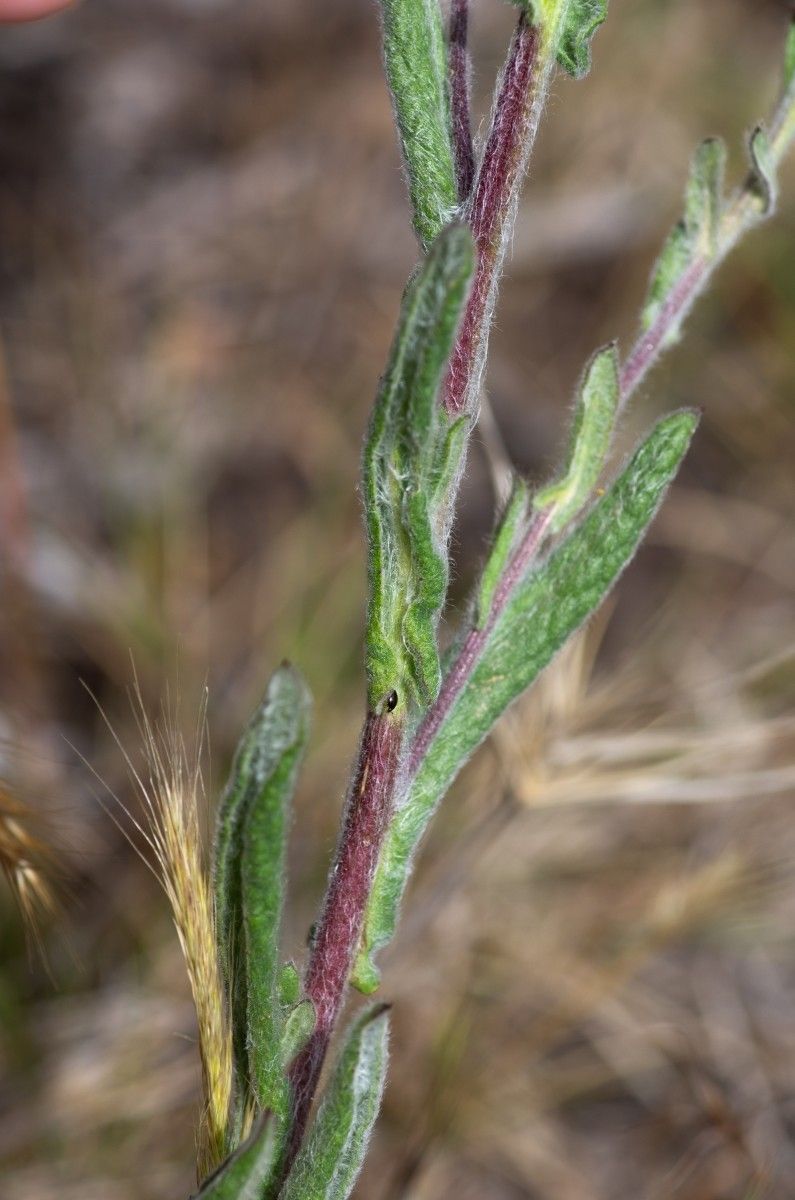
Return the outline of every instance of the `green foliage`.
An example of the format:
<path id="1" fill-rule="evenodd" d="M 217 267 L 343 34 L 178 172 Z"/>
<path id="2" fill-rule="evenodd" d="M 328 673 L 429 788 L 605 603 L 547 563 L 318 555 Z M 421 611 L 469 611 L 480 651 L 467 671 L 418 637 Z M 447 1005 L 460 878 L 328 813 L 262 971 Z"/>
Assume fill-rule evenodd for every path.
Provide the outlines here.
<path id="1" fill-rule="evenodd" d="M 280 1065 L 283 1072 L 287 1069 L 294 1059 L 307 1044 L 315 1028 L 316 1018 L 314 1006 L 309 999 L 304 999 L 291 1008 L 284 1020 L 281 1038 L 281 1046 Z"/>
<path id="2" fill-rule="evenodd" d="M 771 121 L 769 137 L 770 145 L 770 163 L 775 171 L 795 137 L 795 13 L 793 13 L 785 47 L 784 64 L 783 94 Z"/>
<path id="3" fill-rule="evenodd" d="M 455 213 L 458 199 L 451 131 L 451 118 L 445 43 L 439 0 L 381 0 L 385 65 L 406 167 L 415 229 L 422 245 L 426 250 Z"/>
<path id="4" fill-rule="evenodd" d="M 557 52 L 558 61 L 574 78 L 581 78 L 589 71 L 591 63 L 590 50 L 590 42 L 596 30 L 607 18 L 607 0 L 570 0 L 562 33 Z"/>
<path id="5" fill-rule="evenodd" d="M 496 531 L 490 552 L 482 572 L 477 599 L 476 614 L 477 624 L 480 629 L 484 626 L 488 618 L 499 582 L 512 556 L 523 529 L 528 507 L 529 491 L 526 483 L 520 477 L 515 477 L 510 497 Z"/>
<path id="6" fill-rule="evenodd" d="M 777 173 L 771 145 L 766 130 L 760 125 L 755 128 L 749 139 L 749 151 L 752 167 L 750 186 L 752 194 L 758 199 L 762 215 L 767 215 L 774 210 L 777 198 Z"/>
<path id="7" fill-rule="evenodd" d="M 298 1003 L 301 993 L 301 984 L 299 972 L 294 962 L 290 961 L 282 966 L 279 976 L 279 997 L 281 1005 L 287 1008 L 292 1007 Z"/>
<path id="8" fill-rule="evenodd" d="M 541 27 L 547 44 L 559 63 L 569 74 L 578 79 L 587 74 L 591 66 L 590 43 L 595 32 L 607 17 L 608 0 L 514 0 L 522 7 L 526 8 L 534 22 Z"/>
<path id="9" fill-rule="evenodd" d="M 277 1166 L 278 1142 L 276 1123 L 269 1113 L 257 1121 L 248 1139 L 202 1185 L 194 1200 L 262 1200 L 268 1183 Z"/>
<path id="10" fill-rule="evenodd" d="M 369 544 L 370 594 L 366 651 L 370 707 L 376 709 L 393 690 L 419 703 L 431 701 L 438 688 L 439 672 L 436 626 L 448 581 L 447 543 L 454 486 L 461 469 L 469 427 L 469 418 L 450 418 L 436 398 L 474 270 L 474 249 L 470 232 L 463 225 L 452 225 L 442 232 L 407 288 L 388 364 L 374 408 L 363 460 L 363 492 Z"/>
<path id="11" fill-rule="evenodd" d="M 381 0 L 386 68 L 407 168 L 415 228 L 428 255 L 408 284 L 389 361 L 374 407 L 363 459 L 363 493 L 368 536 L 370 593 L 365 643 L 370 711 L 392 711 L 394 698 L 411 709 L 409 728 L 426 730 L 400 775 L 399 795 L 385 782 L 390 820 L 364 917 L 364 929 L 352 981 L 365 993 L 379 985 L 373 954 L 391 938 L 414 851 L 435 809 L 463 765 L 511 703 L 529 687 L 566 641 L 598 607 L 634 554 L 688 448 L 697 420 L 693 412 L 677 412 L 654 427 L 606 492 L 595 499 L 622 397 L 616 347 L 601 349 L 589 364 L 580 386 L 565 469 L 533 500 L 518 478 L 499 524 L 472 605 L 472 619 L 445 658 L 449 683 L 441 698 L 437 627 L 448 584 L 448 536 L 472 418 L 450 416 L 438 396 L 474 273 L 475 253 L 469 228 L 449 222 L 458 202 L 445 42 L 438 0 Z M 251 1136 L 201 1188 L 204 1200 L 298 1200 L 346 1200 L 353 1187 L 379 1107 L 386 1069 L 388 1022 L 383 1005 L 364 1011 L 349 1029 L 321 1104 L 302 1143 L 303 1115 L 293 1130 L 300 1145 L 285 1183 L 291 1108 L 287 1071 L 315 1032 L 315 1007 L 303 995 L 298 970 L 278 962 L 288 807 L 307 735 L 309 698 L 300 676 L 285 666 L 272 679 L 264 701 L 240 744 L 217 824 L 215 882 L 220 952 L 228 986 L 238 1084 L 236 1123 L 250 1100 L 266 1111 Z M 785 95 L 767 130 L 756 128 L 750 139 L 751 172 L 744 185 L 724 201 L 725 150 L 720 140 L 707 140 L 694 156 L 685 193 L 684 215 L 671 233 L 652 275 L 642 317 L 643 334 L 627 362 L 633 387 L 648 370 L 661 347 L 675 339 L 684 314 L 734 240 L 775 205 L 777 167 L 795 132 L 795 22 L 785 52 Z M 517 0 L 540 31 L 538 96 L 555 61 L 577 78 L 589 70 L 591 37 L 607 15 L 607 0 Z M 346 910 L 332 948 L 349 956 L 358 933 L 364 883 Z M 545 557 L 521 576 L 517 553 L 537 546 L 543 534 L 554 536 Z M 334 995 L 314 996 L 330 1028 L 345 988 Z M 312 1081 L 298 1101 L 307 1108 L 315 1089 Z M 508 170 L 500 185 L 513 196 Z M 365 756 L 362 771 L 380 768 Z"/>
<path id="12" fill-rule="evenodd" d="M 370 1134 L 378 1112 L 386 1073 L 387 1057 L 388 1020 L 386 1006 L 378 1005 L 367 1009 L 354 1023 L 348 1033 L 317 1115 L 280 1195 L 282 1200 L 347 1200 L 361 1168 Z"/>
<path id="13" fill-rule="evenodd" d="M 548 559 L 517 588 L 488 636 L 484 649 L 456 700 L 442 722 L 390 826 L 379 863 L 366 918 L 357 976 L 372 990 L 377 977 L 371 954 L 391 939 L 414 851 L 437 805 L 466 760 L 486 736 L 500 715 L 532 682 L 572 634 L 600 604 L 634 554 L 688 446 L 697 421 L 694 413 L 682 410 L 660 422 L 635 453 L 619 477 Z"/>
<path id="14" fill-rule="evenodd" d="M 793 15 L 790 27 L 785 44 L 784 67 L 784 86 L 786 90 L 795 85 L 795 15 Z"/>
<path id="15" fill-rule="evenodd" d="M 295 994 L 294 968 L 279 969 L 278 946 L 283 901 L 285 850 L 291 798 L 309 730 L 310 698 L 301 676 L 287 664 L 273 674 L 263 700 L 238 747 L 228 785 L 220 807 L 215 843 L 214 875 L 219 951 L 228 984 L 240 1104 L 250 1083 L 261 1106 L 283 1113 L 286 1102 L 281 1049 L 283 1012 L 280 996 Z"/>
<path id="16" fill-rule="evenodd" d="M 572 520 L 589 500 L 606 463 L 620 397 L 618 355 L 614 344 L 598 352 L 587 367 L 579 392 L 572 429 L 565 476 L 540 491 L 534 498 L 534 509 L 539 510 L 553 509 L 549 527 L 554 531 L 560 530 Z"/>
<path id="17" fill-rule="evenodd" d="M 723 183 L 726 155 L 725 145 L 720 139 L 707 139 L 697 150 L 692 162 L 685 195 L 685 212 L 666 242 L 652 274 L 647 297 L 642 312 L 641 324 L 644 329 L 649 329 L 659 317 L 678 282 L 689 268 L 703 262 L 705 266 L 718 254 L 719 246 Z M 673 342 L 678 334 L 678 324 L 672 324 L 666 339 L 668 343 Z"/>

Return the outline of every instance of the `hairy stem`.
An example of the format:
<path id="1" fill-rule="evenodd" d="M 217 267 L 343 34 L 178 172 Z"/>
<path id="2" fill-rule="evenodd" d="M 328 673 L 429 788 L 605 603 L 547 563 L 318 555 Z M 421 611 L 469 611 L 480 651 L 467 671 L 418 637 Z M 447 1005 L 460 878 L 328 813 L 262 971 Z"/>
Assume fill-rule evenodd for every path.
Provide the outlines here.
<path id="1" fill-rule="evenodd" d="M 409 777 L 415 775 L 430 745 L 461 692 L 479 659 L 495 625 L 519 582 L 523 579 L 543 544 L 549 529 L 552 513 L 547 509 L 531 519 L 526 533 L 510 561 L 496 591 L 488 617 L 481 628 L 472 628 L 464 637 L 458 655 L 444 679 L 438 697 L 419 726 L 410 750 L 409 761 Z"/>
<path id="2" fill-rule="evenodd" d="M 389 820 L 403 734 L 403 722 L 394 714 L 369 712 L 366 718 L 340 839 L 331 872 L 321 917 L 314 936 L 305 978 L 305 994 L 313 1001 L 317 1022 L 312 1036 L 292 1067 L 293 1116 L 288 1166 L 301 1142 L 333 1030 L 343 1001 L 353 960 L 357 949 L 376 864 Z"/>
<path id="3" fill-rule="evenodd" d="M 548 69 L 538 70 L 540 35 L 523 12 L 517 26 L 496 99 L 491 126 L 469 206 L 468 216 L 476 243 L 478 263 L 472 289 L 452 355 L 444 387 L 444 404 L 449 412 L 456 414 L 474 410 L 483 372 L 489 328 L 502 266 L 515 215 L 520 188 L 534 140 L 542 105 Z"/>
<path id="4" fill-rule="evenodd" d="M 709 258 L 702 254 L 693 258 L 671 290 L 653 324 L 639 336 L 629 353 L 620 371 L 620 408 L 624 407 L 665 348 L 670 345 L 695 301 L 706 288 L 713 274 L 744 234 L 768 214 L 760 201 L 753 173 L 732 195 L 722 209 L 715 253 Z M 769 135 L 771 171 L 777 170 L 795 134 L 795 102 L 792 95 L 795 85 L 792 85 L 772 119 Z"/>
<path id="5" fill-rule="evenodd" d="M 620 406 L 625 406 L 635 390 L 651 369 L 674 331 L 684 317 L 705 284 L 709 273 L 709 262 L 700 256 L 692 262 L 671 290 L 654 323 L 639 336 L 621 367 L 619 378 Z"/>
<path id="6" fill-rule="evenodd" d="M 452 0 L 450 13 L 449 34 L 449 71 L 452 118 L 452 130 L 459 199 L 462 204 L 469 198 L 474 180 L 475 166 L 471 127 L 470 100 L 470 64 L 467 44 L 468 40 L 469 0 Z"/>
<path id="7" fill-rule="evenodd" d="M 713 272 L 728 254 L 742 234 L 760 219 L 759 199 L 750 180 L 735 192 L 723 210 L 716 254 L 710 259 L 703 255 L 693 258 L 672 288 L 652 325 L 640 334 L 621 367 L 619 375 L 620 408 L 624 408 L 663 352 L 674 341 L 683 320 L 706 287 Z M 411 777 L 416 773 L 435 737 L 475 668 L 494 625 L 514 590 L 530 569 L 549 532 L 549 512 L 540 512 L 528 521 L 524 534 L 498 586 L 489 618 L 483 627 L 470 629 L 461 641 L 458 653 L 443 680 L 439 695 L 419 726 L 409 751 L 409 768 Z M 780 118 L 773 127 L 771 142 L 776 160 L 782 156 L 787 143 L 785 122 Z"/>

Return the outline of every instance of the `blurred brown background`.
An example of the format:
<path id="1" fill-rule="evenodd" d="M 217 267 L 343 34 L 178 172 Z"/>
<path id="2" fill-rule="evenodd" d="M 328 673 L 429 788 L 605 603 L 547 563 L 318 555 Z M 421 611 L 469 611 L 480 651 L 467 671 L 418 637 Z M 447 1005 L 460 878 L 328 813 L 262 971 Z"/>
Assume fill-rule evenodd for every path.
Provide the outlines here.
<path id="1" fill-rule="evenodd" d="M 136 762 L 140 740 L 129 696 L 134 662 L 147 708 L 155 711 L 168 686 L 189 734 L 209 685 L 209 793 L 217 792 L 238 733 L 275 662 L 287 654 L 307 673 L 317 701 L 314 739 L 298 797 L 291 869 L 290 949 L 299 954 L 322 885 L 361 712 L 364 569 L 356 476 L 362 433 L 414 249 L 379 57 L 376 7 L 367 0 L 92 0 L 58 20 L 0 34 L 0 305 L 4 383 L 0 392 L 0 781 L 8 802 L 39 813 L 61 908 L 41 926 L 45 956 L 30 950 L 10 891 L 0 896 L 0 1195 L 9 1200 L 164 1200 L 190 1191 L 199 1078 L 191 1003 L 164 896 L 103 806 L 134 802 L 123 757 L 99 714 L 97 701 Z M 657 413 L 685 403 L 703 406 L 705 418 L 680 480 L 613 601 L 465 772 L 424 848 L 399 939 L 386 957 L 384 995 L 394 1002 L 393 1066 L 383 1114 L 357 1195 L 368 1200 L 625 1200 L 757 1200 L 795 1196 L 795 890 L 792 468 L 795 322 L 795 172 L 789 164 L 779 216 L 740 247 L 689 324 L 687 337 L 643 389 L 628 422 L 628 440 Z M 591 349 L 617 334 L 627 346 L 651 261 L 678 209 L 690 150 L 709 132 L 727 136 L 740 175 L 742 137 L 775 96 L 788 4 L 777 0 L 614 0 L 586 82 L 557 78 L 522 208 L 494 336 L 489 389 L 503 441 L 520 468 L 541 479 L 561 446 L 573 382 Z M 458 604 L 474 571 L 492 520 L 493 431 L 474 450 L 456 542 Z M 477 111 L 484 114 L 515 11 L 496 0 L 474 0 Z"/>

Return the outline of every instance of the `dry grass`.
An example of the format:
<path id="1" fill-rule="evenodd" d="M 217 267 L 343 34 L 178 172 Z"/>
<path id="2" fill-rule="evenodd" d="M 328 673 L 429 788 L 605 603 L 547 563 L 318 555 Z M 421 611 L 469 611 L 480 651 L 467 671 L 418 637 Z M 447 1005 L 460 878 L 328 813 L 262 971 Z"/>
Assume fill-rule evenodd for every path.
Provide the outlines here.
<path id="1" fill-rule="evenodd" d="M 139 769 L 118 737 L 112 734 L 127 767 L 144 814 L 143 825 L 127 811 L 127 815 L 154 855 L 154 870 L 167 896 L 185 964 L 197 1018 L 199 1051 L 202 1071 L 203 1108 L 198 1132 L 197 1173 L 200 1180 L 220 1164 L 226 1153 L 226 1131 L 232 1091 L 232 1041 L 218 956 L 213 895 L 206 845 L 207 829 L 200 816 L 208 810 L 202 771 L 202 751 L 207 737 L 206 700 L 201 707 L 194 739 L 195 749 L 189 751 L 175 711 L 166 703 L 156 723 L 148 716 L 136 681 L 135 706 L 145 766 Z"/>
<path id="2" fill-rule="evenodd" d="M 17 901 L 29 935 L 39 950 L 43 947 L 42 928 L 56 911 L 56 901 L 54 879 L 56 867 L 53 852 L 49 844 L 36 827 L 40 822 L 29 807 L 14 799 L 7 788 L 0 783 L 0 866 Z"/>

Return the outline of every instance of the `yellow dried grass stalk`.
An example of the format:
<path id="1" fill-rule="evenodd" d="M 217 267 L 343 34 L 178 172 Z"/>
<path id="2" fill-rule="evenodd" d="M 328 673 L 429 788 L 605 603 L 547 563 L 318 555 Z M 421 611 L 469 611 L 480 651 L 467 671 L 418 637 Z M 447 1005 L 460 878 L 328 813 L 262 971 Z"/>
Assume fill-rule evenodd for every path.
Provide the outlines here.
<path id="1" fill-rule="evenodd" d="M 6 785 L 0 782 L 0 867 L 18 904 L 28 931 L 37 944 L 41 945 L 40 928 L 43 919 L 55 910 L 55 896 L 52 882 L 54 862 L 51 849 L 35 829 L 35 818 L 27 806 L 14 797 Z"/>
<path id="2" fill-rule="evenodd" d="M 232 1041 L 217 950 L 215 913 L 209 866 L 204 846 L 200 812 L 206 805 L 201 753 L 206 739 L 206 693 L 199 712 L 195 749 L 189 750 L 170 706 L 165 704 L 160 719 L 154 723 L 146 713 L 137 678 L 134 689 L 135 710 L 146 766 L 143 772 L 138 770 L 110 726 L 112 734 L 121 751 L 146 815 L 143 826 L 128 814 L 156 857 L 153 869 L 168 898 L 187 971 L 197 1017 L 204 1103 L 198 1138 L 198 1172 L 201 1179 L 221 1163 L 228 1152 L 227 1133 L 233 1078 Z"/>

